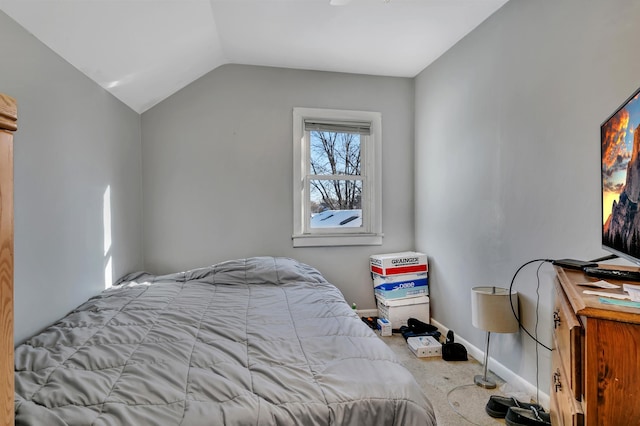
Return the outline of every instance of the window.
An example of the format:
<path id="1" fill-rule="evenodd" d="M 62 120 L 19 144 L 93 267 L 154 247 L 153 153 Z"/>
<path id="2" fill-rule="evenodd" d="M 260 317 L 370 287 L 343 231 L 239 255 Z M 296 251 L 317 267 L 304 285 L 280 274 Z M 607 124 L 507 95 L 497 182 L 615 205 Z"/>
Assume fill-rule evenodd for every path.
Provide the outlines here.
<path id="1" fill-rule="evenodd" d="M 293 174 L 294 180 L 294 220 L 293 247 L 348 245 L 380 245 L 382 241 L 381 210 L 381 113 L 371 112 L 302 108 L 294 108 L 293 115 L 294 166 Z"/>

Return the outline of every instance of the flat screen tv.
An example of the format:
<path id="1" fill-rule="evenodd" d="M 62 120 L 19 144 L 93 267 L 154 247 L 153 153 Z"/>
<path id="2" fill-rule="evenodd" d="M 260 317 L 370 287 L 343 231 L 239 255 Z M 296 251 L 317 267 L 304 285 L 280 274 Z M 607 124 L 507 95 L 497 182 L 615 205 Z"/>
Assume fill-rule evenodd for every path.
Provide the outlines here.
<path id="1" fill-rule="evenodd" d="M 640 88 L 608 118 L 601 124 L 601 172 L 602 194 L 602 247 L 607 251 L 636 263 L 640 264 L 640 116 Z"/>

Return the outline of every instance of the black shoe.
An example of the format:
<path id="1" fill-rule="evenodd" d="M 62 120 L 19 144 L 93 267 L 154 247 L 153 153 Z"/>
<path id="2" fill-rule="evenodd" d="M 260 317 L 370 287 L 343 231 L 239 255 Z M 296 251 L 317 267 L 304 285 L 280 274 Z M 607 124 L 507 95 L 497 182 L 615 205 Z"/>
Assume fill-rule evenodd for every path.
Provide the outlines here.
<path id="1" fill-rule="evenodd" d="M 427 323 L 425 323 L 415 318 L 408 318 L 407 325 L 410 330 L 415 333 L 426 333 L 438 331 L 437 327 Z"/>
<path id="2" fill-rule="evenodd" d="M 527 409 L 533 407 L 539 412 L 544 412 L 544 409 L 540 405 L 522 402 L 513 397 L 505 397 L 497 395 L 492 395 L 485 407 L 486 412 L 492 417 L 497 418 L 505 418 L 510 407 L 517 407 Z"/>
<path id="3" fill-rule="evenodd" d="M 510 407 L 507 412 L 505 419 L 507 426 L 551 426 L 550 418 L 550 414 L 540 411 L 533 406 L 529 408 Z"/>

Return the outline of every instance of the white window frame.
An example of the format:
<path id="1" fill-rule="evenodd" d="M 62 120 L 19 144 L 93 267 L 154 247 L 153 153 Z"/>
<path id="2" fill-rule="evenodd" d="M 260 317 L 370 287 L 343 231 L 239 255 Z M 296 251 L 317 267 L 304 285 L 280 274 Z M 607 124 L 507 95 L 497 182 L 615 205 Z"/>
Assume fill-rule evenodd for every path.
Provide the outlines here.
<path id="1" fill-rule="evenodd" d="M 382 181 L 381 177 L 382 157 L 382 142 L 381 113 L 375 112 L 311 108 L 293 108 L 293 205 L 294 215 L 292 240 L 294 247 L 340 246 L 359 245 L 381 245 L 383 236 L 382 229 Z M 305 120 L 333 121 L 338 122 L 370 122 L 370 135 L 361 136 L 361 176 L 363 183 L 362 210 L 362 228 L 310 228 L 310 203 L 309 199 L 310 161 L 309 132 L 305 130 Z"/>

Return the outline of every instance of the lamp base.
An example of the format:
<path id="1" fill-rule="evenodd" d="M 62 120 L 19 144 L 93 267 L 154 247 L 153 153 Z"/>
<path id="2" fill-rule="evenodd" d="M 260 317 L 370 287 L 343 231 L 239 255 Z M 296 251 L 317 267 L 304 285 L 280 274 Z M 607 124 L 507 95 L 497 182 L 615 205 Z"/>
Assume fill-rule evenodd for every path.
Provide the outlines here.
<path id="1" fill-rule="evenodd" d="M 479 386 L 486 389 L 493 389 L 497 387 L 496 383 L 488 378 L 482 375 L 476 375 L 474 378 L 474 383 Z"/>

